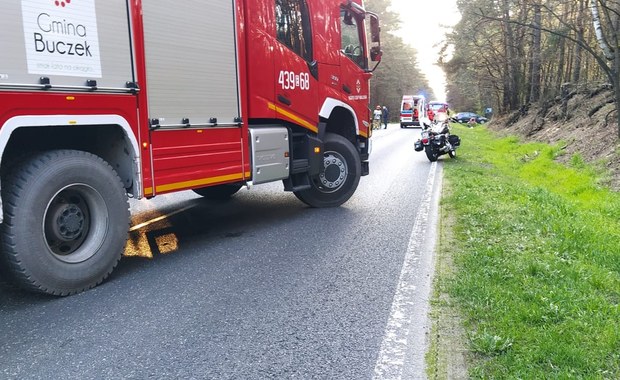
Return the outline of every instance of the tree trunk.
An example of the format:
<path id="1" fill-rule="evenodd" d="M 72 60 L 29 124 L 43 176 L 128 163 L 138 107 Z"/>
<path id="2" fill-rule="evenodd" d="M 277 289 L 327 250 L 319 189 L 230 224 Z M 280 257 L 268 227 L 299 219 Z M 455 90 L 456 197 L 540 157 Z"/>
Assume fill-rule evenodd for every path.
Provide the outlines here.
<path id="1" fill-rule="evenodd" d="M 612 27 L 611 34 L 615 46 L 614 51 L 614 58 L 612 68 L 612 77 L 615 79 L 611 81 L 614 88 L 616 111 L 616 117 L 618 137 L 620 140 L 620 40 L 618 32 L 618 28 L 620 28 L 620 3 L 617 2 L 609 6 L 615 8 L 610 10 Z"/>
<path id="2" fill-rule="evenodd" d="M 503 16 L 504 20 L 503 25 L 505 33 L 506 64 L 505 66 L 504 81 L 505 85 L 504 92 L 504 99 L 507 104 L 507 108 L 512 110 L 517 109 L 518 98 L 516 82 L 517 73 L 516 66 L 517 65 L 515 53 L 515 46 L 512 25 L 510 21 L 510 15 L 511 13 L 509 0 L 503 0 Z"/>
<path id="3" fill-rule="evenodd" d="M 585 44 L 584 39 L 584 25 L 583 20 L 585 17 L 585 0 L 580 0 L 579 9 L 577 19 L 577 27 L 576 36 L 578 42 L 575 47 L 574 65 L 573 69 L 572 82 L 578 84 L 581 78 L 582 63 L 583 51 L 582 44 Z"/>
<path id="4" fill-rule="evenodd" d="M 607 72 L 614 90 L 615 97 L 616 115 L 618 137 L 620 138 L 620 53 L 618 45 L 620 45 L 617 30 L 620 25 L 620 19 L 618 16 L 619 9 L 613 9 L 620 6 L 613 3 L 609 4 L 605 1 L 602 1 L 601 5 L 607 21 L 608 35 L 605 34 L 604 24 L 602 23 L 599 11 L 599 0 L 590 0 L 590 5 L 595 33 L 598 44 L 602 51 L 605 58 L 609 61 L 608 72 Z M 610 38 L 616 48 L 611 48 L 609 42 Z"/>
<path id="5" fill-rule="evenodd" d="M 541 4 L 534 4 L 534 11 L 533 35 L 532 46 L 532 53 L 531 76 L 531 84 L 529 102 L 537 102 L 540 97 L 541 64 Z"/>
<path id="6" fill-rule="evenodd" d="M 620 49 L 616 48 L 614 51 L 614 59 L 612 63 L 609 76 L 611 80 L 611 85 L 613 86 L 615 102 L 614 101 L 615 106 L 617 129 L 617 135 L 620 140 Z"/>
<path id="7" fill-rule="evenodd" d="M 602 50 L 604 55 L 608 60 L 612 60 L 614 56 L 613 52 L 609 45 L 607 40 L 606 40 L 601 22 L 598 5 L 598 0 L 590 0 L 590 4 L 593 21 L 596 38 L 599 45 Z"/>
<path id="8" fill-rule="evenodd" d="M 556 85 L 561 86 L 566 80 L 564 75 L 565 73 L 565 58 L 566 42 L 563 38 L 558 41 L 558 59 L 556 75 Z"/>

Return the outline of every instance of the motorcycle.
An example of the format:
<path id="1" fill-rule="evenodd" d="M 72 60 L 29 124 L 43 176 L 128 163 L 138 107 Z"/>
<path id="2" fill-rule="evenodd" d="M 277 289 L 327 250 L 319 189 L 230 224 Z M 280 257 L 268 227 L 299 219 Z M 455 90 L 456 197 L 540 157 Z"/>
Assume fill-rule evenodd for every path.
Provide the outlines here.
<path id="1" fill-rule="evenodd" d="M 442 155 L 447 154 L 452 158 L 456 158 L 456 150 L 460 144 L 460 138 L 456 135 L 450 134 L 450 129 L 448 119 L 448 115 L 444 113 L 436 113 L 430 127 L 425 127 L 422 131 L 420 139 L 415 142 L 414 149 L 419 152 L 424 150 L 430 162 L 435 162 Z"/>

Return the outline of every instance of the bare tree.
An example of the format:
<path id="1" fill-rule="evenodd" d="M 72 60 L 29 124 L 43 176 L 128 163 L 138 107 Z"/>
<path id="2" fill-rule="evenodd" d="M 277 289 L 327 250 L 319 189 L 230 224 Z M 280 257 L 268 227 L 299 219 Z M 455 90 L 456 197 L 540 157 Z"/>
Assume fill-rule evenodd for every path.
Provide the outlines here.
<path id="1" fill-rule="evenodd" d="M 504 54 L 495 56 L 502 63 L 501 74 L 503 81 L 499 90 L 506 110 L 515 110 L 520 105 L 515 99 L 529 99 L 534 102 L 542 93 L 552 97 L 559 92 L 563 83 L 571 80 L 575 82 L 583 81 L 582 72 L 588 81 L 597 80 L 607 80 L 614 90 L 616 121 L 618 125 L 618 137 L 620 134 L 620 0 L 579 0 L 579 2 L 567 2 L 563 0 L 460 0 L 460 7 L 468 12 L 470 23 L 472 18 L 490 22 L 478 24 L 492 29 L 499 25 L 503 33 L 500 39 Z M 532 33 L 531 41 L 522 41 L 523 29 L 529 29 Z M 591 23 L 584 23 L 586 3 L 589 5 Z M 530 82 L 526 87 L 521 79 L 527 77 Z M 528 62 L 519 61 L 527 52 Z M 494 12 L 494 7 L 500 8 L 500 12 Z M 526 7 L 532 10 L 526 13 Z M 536 91 L 539 82 L 540 90 Z"/>
<path id="2" fill-rule="evenodd" d="M 616 119 L 618 127 L 618 136 L 620 139 L 620 41 L 618 33 L 618 29 L 620 26 L 620 2 L 616 1 L 598 0 L 590 0 L 590 7 L 597 41 L 603 55 L 600 59 L 601 65 L 608 76 L 614 89 L 616 112 Z M 604 17 L 602 19 L 599 10 L 599 5 L 603 13 Z"/>
<path id="3" fill-rule="evenodd" d="M 585 0 L 579 0 L 579 9 L 577 17 L 576 36 L 578 43 L 575 44 L 574 60 L 573 71 L 572 79 L 573 83 L 578 83 L 581 78 L 582 63 L 583 49 L 582 47 L 585 43 L 585 36 L 584 38 L 585 30 L 584 24 L 585 14 Z"/>
<path id="4" fill-rule="evenodd" d="M 540 28 L 541 24 L 541 5 L 538 3 L 534 3 L 534 14 L 532 46 L 531 80 L 529 102 L 536 102 L 540 99 L 541 59 L 541 32 Z"/>

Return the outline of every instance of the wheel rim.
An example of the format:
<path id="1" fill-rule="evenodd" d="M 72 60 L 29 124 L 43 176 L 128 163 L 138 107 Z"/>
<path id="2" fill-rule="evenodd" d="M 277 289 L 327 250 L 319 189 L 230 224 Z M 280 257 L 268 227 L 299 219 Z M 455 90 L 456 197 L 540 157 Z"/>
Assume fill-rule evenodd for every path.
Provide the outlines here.
<path id="1" fill-rule="evenodd" d="M 323 193 L 332 193 L 343 187 L 348 175 L 348 167 L 346 161 L 342 155 L 337 152 L 330 151 L 325 153 L 324 158 L 324 170 L 320 173 L 318 187 Z"/>
<path id="2" fill-rule="evenodd" d="M 59 260 L 68 263 L 80 263 L 94 256 L 103 243 L 107 233 L 108 217 L 107 208 L 102 196 L 93 188 L 84 184 L 72 184 L 58 191 L 48 203 L 43 220 L 43 229 L 46 243 L 50 253 Z"/>

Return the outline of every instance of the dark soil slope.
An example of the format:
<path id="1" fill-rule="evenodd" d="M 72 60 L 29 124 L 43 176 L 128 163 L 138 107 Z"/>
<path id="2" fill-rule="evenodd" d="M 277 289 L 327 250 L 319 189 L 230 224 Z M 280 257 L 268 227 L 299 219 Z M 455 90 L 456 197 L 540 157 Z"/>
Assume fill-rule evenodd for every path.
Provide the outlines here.
<path id="1" fill-rule="evenodd" d="M 592 164 L 600 170 L 604 185 L 609 186 L 616 191 L 620 191 L 620 140 L 618 136 L 618 128 L 613 100 L 613 92 L 607 84 L 596 88 L 586 88 L 570 89 L 564 98 L 559 97 L 549 101 L 525 107 L 521 110 L 506 116 L 494 118 L 488 127 L 503 134 L 509 134 L 523 137 L 527 141 L 536 141 L 554 144 L 561 143 L 565 148 L 565 154 L 558 158 L 562 161 L 567 162 L 576 154 L 580 155 L 585 162 Z"/>

